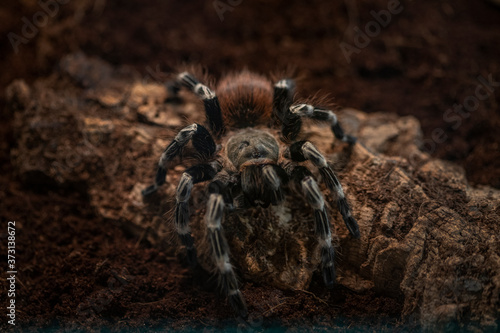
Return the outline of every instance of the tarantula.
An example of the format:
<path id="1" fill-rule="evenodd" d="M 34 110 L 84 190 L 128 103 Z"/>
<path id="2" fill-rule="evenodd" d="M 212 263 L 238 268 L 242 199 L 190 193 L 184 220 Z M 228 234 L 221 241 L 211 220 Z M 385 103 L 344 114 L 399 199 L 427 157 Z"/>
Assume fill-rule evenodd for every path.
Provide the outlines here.
<path id="1" fill-rule="evenodd" d="M 208 239 L 211 245 L 213 261 L 219 276 L 222 292 L 238 315 L 246 317 L 247 308 L 230 261 L 230 251 L 223 231 L 224 213 L 256 206 L 278 205 L 284 201 L 286 190 L 290 189 L 301 192 L 314 212 L 315 234 L 319 242 L 322 275 L 326 287 L 331 288 L 335 281 L 335 253 L 331 243 L 332 233 L 323 195 L 311 172 L 301 162 L 310 161 L 318 170 L 324 183 L 336 199 L 338 208 L 351 235 L 356 238 L 360 237 L 358 225 L 352 214 L 339 180 L 319 150 L 309 141 L 296 141 L 301 131 L 303 117 L 328 122 L 335 137 L 351 145 L 355 144 L 356 138 L 345 134 L 333 111 L 308 104 L 294 104 L 295 82 L 291 79 L 283 79 L 274 84 L 265 77 L 246 71 L 223 77 L 215 88 L 216 93 L 187 72 L 179 74 L 171 87 L 176 93 L 182 87 L 188 88 L 203 101 L 208 127 L 195 123 L 181 129 L 162 154 L 159 162 L 154 184 L 145 189 L 142 194 L 147 197 L 165 182 L 169 162 L 181 155 L 184 147 L 190 142 L 197 153 L 195 157 L 199 163 L 185 170 L 177 187 L 174 222 L 179 238 L 187 253 L 187 258 L 192 267 L 197 265 L 197 255 L 190 229 L 188 203 L 194 184 L 208 181 L 208 201 L 204 219 L 206 224 Z M 281 136 L 277 140 L 268 129 L 281 127 Z M 279 140 L 286 147 L 280 151 Z M 216 141 L 225 145 L 217 145 Z"/>

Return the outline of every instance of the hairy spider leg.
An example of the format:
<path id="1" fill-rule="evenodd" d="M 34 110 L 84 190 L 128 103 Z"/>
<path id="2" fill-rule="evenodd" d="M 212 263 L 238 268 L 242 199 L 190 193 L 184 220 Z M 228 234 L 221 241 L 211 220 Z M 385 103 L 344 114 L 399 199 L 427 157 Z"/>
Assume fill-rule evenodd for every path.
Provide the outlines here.
<path id="1" fill-rule="evenodd" d="M 336 276 L 335 271 L 335 252 L 331 243 L 332 237 L 329 219 L 326 209 L 323 195 L 320 190 L 310 171 L 305 166 L 291 166 L 290 177 L 292 181 L 305 197 L 307 201 L 314 211 L 315 229 L 315 233 L 318 238 L 321 254 L 321 267 L 324 281 L 326 288 L 332 288 L 334 285 Z"/>
<path id="2" fill-rule="evenodd" d="M 360 233 L 358 225 L 352 214 L 350 206 L 344 194 L 341 184 L 333 171 L 328 164 L 325 158 L 311 142 L 307 141 L 299 141 L 294 143 L 289 147 L 289 151 L 286 153 L 292 161 L 298 162 L 302 162 L 309 159 L 318 169 L 326 185 L 332 194 L 336 194 L 337 204 L 338 208 L 347 227 L 353 237 L 360 238 Z"/>
<path id="3" fill-rule="evenodd" d="M 191 230 L 189 224 L 189 200 L 193 186 L 197 183 L 213 179 L 217 172 L 210 164 L 199 164 L 187 169 L 182 175 L 176 191 L 176 205 L 174 219 L 174 224 L 177 232 L 183 246 L 185 246 L 187 254 L 187 260 L 190 266 L 193 267 L 197 265 L 197 256 L 193 238 L 191 234 Z"/>
<path id="4" fill-rule="evenodd" d="M 246 317 L 248 313 L 245 300 L 239 289 L 237 279 L 229 258 L 229 247 L 225 238 L 222 223 L 226 204 L 223 192 L 225 192 L 223 182 L 212 182 L 209 186 L 209 196 L 205 218 L 209 242 L 211 244 L 213 259 L 215 265 L 218 273 L 221 291 L 228 300 L 232 307 L 239 316 Z"/>
<path id="5" fill-rule="evenodd" d="M 177 79 L 180 84 L 188 88 L 199 97 L 203 101 L 206 114 L 206 118 L 209 124 L 211 131 L 218 139 L 224 131 L 224 126 L 221 109 L 218 98 L 214 92 L 209 88 L 205 85 L 201 83 L 191 74 L 187 72 L 183 72 L 178 75 Z"/>
<path id="6" fill-rule="evenodd" d="M 283 122 L 282 130 L 283 136 L 287 141 L 291 141 L 295 140 L 301 129 L 302 122 L 300 118 L 309 118 L 321 121 L 329 122 L 332 131 L 336 138 L 348 143 L 352 145 L 356 142 L 356 138 L 350 135 L 345 134 L 339 122 L 335 113 L 330 110 L 320 108 L 307 104 L 293 104 L 286 113 L 285 119 Z"/>
<path id="7" fill-rule="evenodd" d="M 283 79 L 274 84 L 273 101 L 273 118 L 278 125 L 282 123 L 285 117 L 286 111 L 287 113 L 293 102 L 293 98 L 295 91 L 296 86 L 294 80 L 290 79 Z"/>
<path id="8" fill-rule="evenodd" d="M 193 146 L 202 158 L 210 158 L 216 153 L 216 145 L 211 135 L 207 129 L 201 125 L 195 123 L 184 128 L 179 132 L 171 143 L 167 147 L 161 156 L 159 161 L 154 183 L 142 191 L 142 196 L 147 196 L 155 192 L 159 187 L 165 183 L 167 172 L 167 165 L 172 159 L 181 154 L 183 147 L 190 141 L 192 141 Z"/>

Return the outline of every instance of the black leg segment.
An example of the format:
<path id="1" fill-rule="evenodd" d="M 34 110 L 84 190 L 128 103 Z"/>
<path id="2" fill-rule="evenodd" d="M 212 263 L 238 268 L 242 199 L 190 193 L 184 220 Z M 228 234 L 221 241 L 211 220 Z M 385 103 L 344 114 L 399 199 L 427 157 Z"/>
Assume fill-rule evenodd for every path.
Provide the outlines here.
<path id="1" fill-rule="evenodd" d="M 194 147 L 199 155 L 200 158 L 207 159 L 213 156 L 216 151 L 216 145 L 211 135 L 206 128 L 198 124 L 192 124 L 182 129 L 164 151 L 159 161 L 154 183 L 141 192 L 143 196 L 147 196 L 155 192 L 159 186 L 164 185 L 167 172 L 168 162 L 180 155 L 185 145 L 191 140 Z"/>
<path id="2" fill-rule="evenodd" d="M 295 82 L 291 79 L 283 79 L 274 84 L 273 105 L 273 117 L 278 124 L 282 123 L 286 113 L 289 109 L 293 102 L 293 96 L 295 92 Z"/>
<path id="3" fill-rule="evenodd" d="M 202 99 L 205 107 L 206 117 L 212 132 L 216 137 L 220 137 L 224 130 L 224 125 L 220 106 L 219 101 L 215 93 L 209 88 L 205 85 L 201 83 L 191 74 L 187 72 L 184 72 L 178 75 L 178 80 L 181 84 L 189 89 Z"/>
<path id="4" fill-rule="evenodd" d="M 194 246 L 194 242 L 189 225 L 189 206 L 188 202 L 190 197 L 193 186 L 197 183 L 213 179 L 216 174 L 216 170 L 211 166 L 207 164 L 199 164 L 188 169 L 184 172 L 178 185 L 176 192 L 176 206 L 174 220 L 175 227 L 182 244 L 186 248 L 188 264 L 193 267 L 197 264 L 197 259 L 196 250 Z"/>
<path id="5" fill-rule="evenodd" d="M 302 162 L 309 159 L 318 169 L 321 175 L 323 180 L 331 193 L 336 195 L 338 208 L 347 227 L 353 237 L 360 238 L 360 234 L 358 225 L 352 214 L 350 206 L 344 194 L 341 184 L 333 171 L 328 164 L 325 158 L 311 142 L 305 141 L 298 141 L 291 145 L 285 155 L 295 162 Z"/>
<path id="6" fill-rule="evenodd" d="M 329 219 L 328 216 L 325 205 L 324 198 L 319 188 L 310 171 L 306 168 L 302 166 L 296 166 L 292 169 L 290 177 L 297 189 L 302 192 L 307 201 L 314 211 L 315 228 L 315 232 L 320 249 L 321 257 L 321 265 L 324 282 L 327 287 L 331 289 L 334 285 L 336 276 L 335 271 L 335 252 L 331 243 L 332 237 Z"/>
<path id="7" fill-rule="evenodd" d="M 352 136 L 345 134 L 341 126 L 338 122 L 336 114 L 330 110 L 317 107 L 307 104 L 296 104 L 289 107 L 290 113 L 289 119 L 293 119 L 295 117 L 304 117 L 309 118 L 320 121 L 324 121 L 330 123 L 331 130 L 337 139 L 341 140 L 350 144 L 354 144 L 356 142 L 356 138 Z M 291 131 L 291 140 L 295 140 L 296 134 L 293 138 L 294 131 Z"/>
<path id="8" fill-rule="evenodd" d="M 228 300 L 236 313 L 242 317 L 246 317 L 248 312 L 244 298 L 239 289 L 235 274 L 229 258 L 229 248 L 223 232 L 222 223 L 224 217 L 225 203 L 222 194 L 216 193 L 211 193 L 209 197 L 205 216 L 208 238 L 212 248 L 212 255 L 213 261 L 218 273 L 220 285 L 220 289 L 223 294 Z M 216 186 L 212 188 L 217 189 Z"/>
<path id="9" fill-rule="evenodd" d="M 244 167 L 241 173 L 241 187 L 244 194 L 249 203 L 253 206 L 259 205 L 263 207 L 267 207 L 270 205 L 279 205 L 284 199 L 284 195 L 282 191 L 282 184 L 286 183 L 288 178 L 284 170 L 279 166 L 272 164 L 265 165 L 251 165 Z"/>

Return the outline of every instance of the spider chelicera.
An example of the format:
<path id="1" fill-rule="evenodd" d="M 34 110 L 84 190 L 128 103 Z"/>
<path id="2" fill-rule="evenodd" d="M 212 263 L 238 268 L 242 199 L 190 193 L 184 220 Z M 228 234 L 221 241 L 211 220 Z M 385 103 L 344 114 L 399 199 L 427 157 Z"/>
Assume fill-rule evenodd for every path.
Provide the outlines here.
<path id="1" fill-rule="evenodd" d="M 156 191 L 158 187 L 165 183 L 169 162 L 181 155 L 184 148 L 190 141 L 196 152 L 197 164 L 186 169 L 182 175 L 176 191 L 176 204 L 174 222 L 177 233 L 186 250 L 188 260 L 192 267 L 197 265 L 197 255 L 189 223 L 189 210 L 188 203 L 194 184 L 209 181 L 207 206 L 204 218 L 211 247 L 213 261 L 216 268 L 222 292 L 238 315 L 246 317 L 247 308 L 230 261 L 229 248 L 223 230 L 225 212 L 257 206 L 266 207 L 282 203 L 288 190 L 298 191 L 312 208 L 315 224 L 315 232 L 320 250 L 321 268 L 325 287 L 332 288 L 335 282 L 335 251 L 331 244 L 332 234 L 324 198 L 312 174 L 301 162 L 310 161 L 318 170 L 324 183 L 334 196 L 343 219 L 351 235 L 356 238 L 360 237 L 359 229 L 339 181 L 325 158 L 311 142 L 297 139 L 302 128 L 302 118 L 308 118 L 329 123 L 334 136 L 338 139 L 351 145 L 355 145 L 356 139 L 345 133 L 331 110 L 308 104 L 294 104 L 295 82 L 291 79 L 283 79 L 274 84 L 267 78 L 247 71 L 224 76 L 219 82 L 214 92 L 188 72 L 180 73 L 171 87 L 175 93 L 182 87 L 188 88 L 203 100 L 208 128 L 195 123 L 181 129 L 162 154 L 159 163 L 154 183 L 142 192 L 145 197 Z M 281 135 L 276 139 L 270 128 L 281 129 Z"/>

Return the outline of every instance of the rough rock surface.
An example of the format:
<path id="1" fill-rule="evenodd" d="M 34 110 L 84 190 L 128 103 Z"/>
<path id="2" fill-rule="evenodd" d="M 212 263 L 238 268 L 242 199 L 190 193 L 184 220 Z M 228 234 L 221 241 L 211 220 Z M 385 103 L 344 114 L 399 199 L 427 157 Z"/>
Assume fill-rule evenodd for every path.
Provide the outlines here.
<path id="1" fill-rule="evenodd" d="M 489 331 L 496 331 L 500 325 L 500 191 L 484 186 L 475 188 L 468 185 L 463 170 L 447 162 L 433 159 L 417 148 L 421 134 L 418 121 L 412 117 L 399 117 L 382 113 L 369 114 L 346 108 L 338 114 L 346 130 L 360 139 L 352 149 L 335 142 L 328 128 L 315 124 L 307 124 L 303 134 L 325 153 L 338 173 L 361 229 L 361 240 L 350 238 L 337 210 L 330 209 L 338 254 L 338 282 L 348 288 L 361 293 L 373 290 L 381 294 L 404 298 L 403 316 L 417 318 L 427 329 L 448 329 L 457 325 Z M 157 159 L 181 125 L 204 121 L 200 103 L 188 94 L 182 95 L 184 101 L 170 100 L 164 85 L 142 81 L 131 70 L 111 68 L 107 63 L 78 54 L 66 57 L 61 63 L 60 72 L 29 86 L 22 81 L 15 81 L 7 90 L 11 111 L 15 112 L 18 147 L 10 153 L 19 174 L 27 184 L 70 187 L 86 194 L 99 215 L 120 223 L 127 230 L 173 253 L 179 250 L 170 222 L 175 187 L 185 166 L 180 163 L 170 170 L 166 184 L 146 202 L 139 193 L 153 180 Z M 244 215 L 228 217 L 225 227 L 232 250 L 233 261 L 243 277 L 289 289 L 306 289 L 318 264 L 311 213 L 301 198 L 291 194 L 279 213 L 254 209 Z M 205 268 L 209 267 L 205 249 L 203 219 L 205 194 L 201 184 L 193 192 L 191 213 L 193 229 Z M 252 219 L 253 230 L 239 222 Z M 68 85 L 75 86 L 73 90 L 62 89 Z M 330 198 L 330 207 L 336 207 Z"/>

